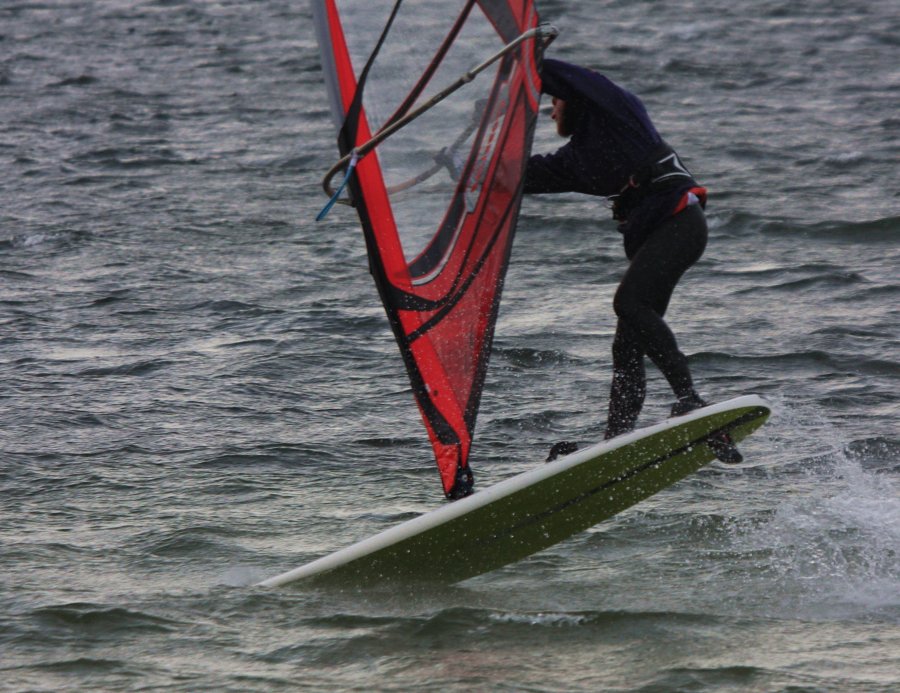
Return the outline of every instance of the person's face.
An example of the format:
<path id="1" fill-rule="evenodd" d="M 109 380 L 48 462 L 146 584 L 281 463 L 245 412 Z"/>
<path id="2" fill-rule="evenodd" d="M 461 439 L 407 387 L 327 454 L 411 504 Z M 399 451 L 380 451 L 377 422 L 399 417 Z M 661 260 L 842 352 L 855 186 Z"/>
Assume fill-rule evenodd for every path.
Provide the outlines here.
<path id="1" fill-rule="evenodd" d="M 551 118 L 556 122 L 557 133 L 562 137 L 566 137 L 571 134 L 567 129 L 564 116 L 566 103 L 564 100 L 553 97 L 552 102 Z"/>

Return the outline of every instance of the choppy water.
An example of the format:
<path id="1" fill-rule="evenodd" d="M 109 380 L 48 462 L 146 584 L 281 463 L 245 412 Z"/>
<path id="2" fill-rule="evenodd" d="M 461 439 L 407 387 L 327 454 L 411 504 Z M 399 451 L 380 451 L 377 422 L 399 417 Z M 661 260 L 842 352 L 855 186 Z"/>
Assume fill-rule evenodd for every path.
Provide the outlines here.
<path id="1" fill-rule="evenodd" d="M 661 129 L 710 189 L 711 244 L 672 302 L 671 319 L 703 392 L 715 399 L 756 391 L 775 402 L 774 420 L 743 447 L 749 462 L 739 469 L 712 466 L 613 520 L 522 563 L 451 588 L 427 591 L 262 590 L 246 586 L 441 504 L 437 476 L 391 335 L 373 290 L 354 214 L 342 209 L 318 226 L 319 179 L 336 155 L 306 2 L 21 1 L 0 4 L 0 674 L 5 690 L 167 690 L 892 691 L 900 685 L 900 348 L 900 251 L 900 17 L 894 2 L 542 2 L 542 13 L 562 30 L 552 55 L 601 67 L 643 96 Z M 513 255 L 473 458 L 481 488 L 539 461 L 549 441 L 599 439 L 608 383 L 612 293 L 624 263 L 617 233 L 596 201 L 568 196 L 527 200 Z M 654 373 L 644 422 L 664 416 L 669 394 Z M 557 145 L 544 123 L 538 149 Z"/>

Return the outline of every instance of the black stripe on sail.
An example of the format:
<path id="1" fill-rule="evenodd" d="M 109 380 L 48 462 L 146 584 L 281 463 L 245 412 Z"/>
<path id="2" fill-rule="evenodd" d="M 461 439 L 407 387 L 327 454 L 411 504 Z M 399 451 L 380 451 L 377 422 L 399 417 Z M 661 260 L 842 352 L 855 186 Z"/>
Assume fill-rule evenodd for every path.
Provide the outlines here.
<path id="1" fill-rule="evenodd" d="M 407 370 L 414 396 L 440 442 L 446 445 L 459 445 L 461 441 L 457 433 L 434 405 L 428 395 L 428 389 L 411 350 L 410 341 L 398 316 L 398 306 L 391 300 L 396 292 L 386 275 L 384 263 L 381 256 L 372 220 L 362 194 L 361 186 L 356 176 L 352 176 L 348 184 L 355 199 L 360 200 L 357 206 L 369 257 L 369 268 L 382 302 Z"/>
<path id="2" fill-rule="evenodd" d="M 422 76 L 395 112 L 384 124 L 382 128 L 387 127 L 404 116 L 427 85 L 441 63 L 465 22 L 473 5 L 476 0 L 470 0 L 466 4 L 425 71 Z"/>
<path id="3" fill-rule="evenodd" d="M 477 158 L 471 154 L 480 151 L 489 124 L 489 120 L 497 101 L 498 93 L 508 78 L 514 61 L 507 56 L 502 62 L 489 97 L 483 108 L 478 130 L 465 166 L 460 174 L 452 205 L 442 222 L 440 227 L 424 251 L 409 267 L 412 277 L 421 277 L 430 273 L 440 262 L 448 250 L 448 245 L 465 215 L 466 205 L 465 183 L 470 177 Z M 494 151 L 503 153 L 502 143 L 498 142 Z M 488 185 L 482 184 L 482 189 L 488 188 Z"/>
<path id="4" fill-rule="evenodd" d="M 342 156 L 348 154 L 356 145 L 356 136 L 358 128 L 363 95 L 369 72 L 386 39 L 399 10 L 403 0 L 396 0 L 395 4 L 378 40 L 364 67 L 357 81 L 355 93 L 350 106 L 347 110 L 344 122 L 338 137 L 339 149 Z"/>
<path id="5" fill-rule="evenodd" d="M 409 337 L 412 342 L 442 319 L 460 299 L 479 272 L 496 239 L 496 232 L 488 247 L 467 279 L 463 282 L 462 274 L 457 274 L 446 294 L 439 299 L 429 300 L 398 290 L 395 295 L 397 305 L 403 309 L 419 311 L 441 311 Z M 452 204 L 440 228 L 426 250 L 409 268 L 413 277 L 426 274 L 439 263 L 447 249 L 445 244 L 455 234 L 457 226 L 462 223 L 465 215 L 465 193 L 462 182 L 469 178 L 474 162 L 471 157 L 460 177 L 460 184 L 455 193 Z M 485 135 L 486 121 L 496 101 L 498 91 L 508 75 L 514 61 L 505 59 L 484 112 L 484 117 L 472 149 L 478 151 Z M 467 247 L 461 266 L 467 266 L 472 250 L 471 244 Z M 495 151 L 502 152 L 506 143 L 506 139 L 496 142 Z M 508 215 L 509 208 L 503 213 L 501 222 L 496 225 L 496 229 L 502 228 Z M 483 216 L 486 210 L 483 206 L 480 211 L 481 216 L 474 225 L 480 228 L 483 222 Z M 493 180 L 482 183 L 482 189 L 490 189 Z M 519 197 L 513 196 L 512 207 L 517 203 Z M 509 138 L 509 129 L 504 137 Z"/>
<path id="6" fill-rule="evenodd" d="M 493 233 L 485 250 L 465 279 L 459 274 L 455 277 L 453 285 L 447 295 L 436 307 L 440 306 L 440 310 L 428 321 L 408 336 L 411 343 L 431 329 L 442 320 L 463 297 L 470 286 L 479 275 L 482 268 L 490 256 L 498 238 L 498 233 Z M 520 196 L 514 194 L 509 205 L 505 208 L 496 227 L 497 231 L 506 226 L 510 214 L 519 207 Z M 495 297 L 499 292 L 503 283 L 512 243 L 510 243 L 503 261 L 504 270 L 498 276 L 498 281 L 495 287 Z M 471 245 L 466 252 L 466 257 L 463 266 L 472 252 Z M 526 133 L 527 140 L 526 145 L 531 141 L 529 135 L 533 135 L 533 126 L 530 133 Z M 498 148 L 502 148 L 506 141 L 497 143 Z M 480 217 L 476 225 L 480 225 L 484 222 Z M 485 187 L 489 187 L 491 182 L 486 182 Z M 514 234 L 510 233 L 510 242 Z M 496 299 L 494 305 L 500 302 Z M 486 213 L 483 208 L 481 214 Z"/>

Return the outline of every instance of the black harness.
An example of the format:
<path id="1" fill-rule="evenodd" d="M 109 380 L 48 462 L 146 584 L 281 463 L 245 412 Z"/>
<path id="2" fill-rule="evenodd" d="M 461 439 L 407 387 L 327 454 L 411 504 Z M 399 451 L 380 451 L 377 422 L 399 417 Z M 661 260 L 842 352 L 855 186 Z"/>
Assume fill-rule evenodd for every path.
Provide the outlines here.
<path id="1" fill-rule="evenodd" d="M 691 183 L 696 185 L 694 178 L 681 161 L 674 149 L 662 140 L 646 160 L 629 178 L 627 183 L 618 194 L 610 197 L 613 204 L 612 209 L 614 219 L 621 222 L 627 221 L 632 211 L 639 206 L 644 199 L 651 194 L 665 191 Z"/>

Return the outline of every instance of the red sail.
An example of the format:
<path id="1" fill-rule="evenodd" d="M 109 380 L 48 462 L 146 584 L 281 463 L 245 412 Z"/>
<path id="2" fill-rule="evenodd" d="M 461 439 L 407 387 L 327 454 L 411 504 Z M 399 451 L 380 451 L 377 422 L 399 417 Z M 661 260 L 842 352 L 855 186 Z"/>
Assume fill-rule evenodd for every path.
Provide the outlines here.
<path id="1" fill-rule="evenodd" d="M 469 455 L 505 274 L 519 212 L 522 182 L 538 109 L 540 40 L 529 39 L 502 57 L 475 80 L 391 136 L 360 160 L 348 185 L 362 224 L 374 277 L 407 368 L 414 393 L 431 440 L 445 493 L 451 498 L 467 494 L 471 487 Z M 531 0 L 438 0 L 371 10 L 373 0 L 323 0 L 315 10 L 324 66 L 340 135 L 341 155 L 359 146 L 408 111 L 539 22 Z"/>

